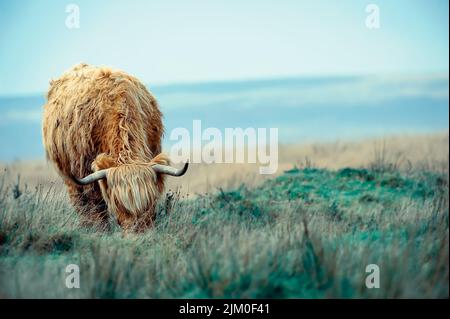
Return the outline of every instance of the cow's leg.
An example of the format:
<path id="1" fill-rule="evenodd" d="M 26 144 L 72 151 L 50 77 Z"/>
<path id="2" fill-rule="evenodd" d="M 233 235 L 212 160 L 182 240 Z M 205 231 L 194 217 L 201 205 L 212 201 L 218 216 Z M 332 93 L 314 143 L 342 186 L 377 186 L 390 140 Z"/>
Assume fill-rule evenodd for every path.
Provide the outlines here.
<path id="1" fill-rule="evenodd" d="M 109 229 L 107 206 L 101 195 L 98 185 L 94 184 L 80 187 L 80 186 L 70 184 L 68 187 L 68 191 L 71 202 L 79 214 L 81 219 L 82 225 L 92 227 L 96 227 L 103 230 Z"/>

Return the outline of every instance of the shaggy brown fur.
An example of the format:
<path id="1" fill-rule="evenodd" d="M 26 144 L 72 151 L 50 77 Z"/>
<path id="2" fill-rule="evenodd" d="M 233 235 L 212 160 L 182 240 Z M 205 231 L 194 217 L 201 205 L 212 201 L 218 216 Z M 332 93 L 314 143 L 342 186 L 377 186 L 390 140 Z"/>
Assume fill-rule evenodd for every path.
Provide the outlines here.
<path id="1" fill-rule="evenodd" d="M 156 173 L 148 163 L 169 164 L 168 158 L 161 153 L 161 140 L 163 133 L 162 115 L 157 102 L 153 95 L 135 78 L 123 72 L 81 64 L 74 67 L 57 80 L 51 81 L 47 97 L 48 101 L 44 107 L 43 128 L 43 139 L 47 158 L 53 162 L 65 180 L 72 203 L 80 213 L 91 221 L 99 221 L 103 224 L 107 223 L 108 211 L 116 216 L 118 223 L 125 229 L 143 228 L 152 224 L 155 216 L 155 204 L 164 187 L 164 175 Z M 86 186 L 78 186 L 72 178 L 81 178 L 97 170 L 106 168 L 114 168 L 109 170 L 106 179 Z"/>

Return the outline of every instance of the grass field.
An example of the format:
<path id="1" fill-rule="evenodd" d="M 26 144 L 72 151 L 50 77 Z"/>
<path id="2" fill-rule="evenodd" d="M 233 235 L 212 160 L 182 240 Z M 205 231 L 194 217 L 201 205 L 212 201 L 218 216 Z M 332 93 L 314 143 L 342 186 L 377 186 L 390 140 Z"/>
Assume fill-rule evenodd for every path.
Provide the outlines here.
<path id="1" fill-rule="evenodd" d="M 252 173 L 252 167 L 230 167 L 214 178 L 214 168 L 194 167 L 187 178 L 188 190 L 181 188 L 171 205 L 160 202 L 156 226 L 144 234 L 123 234 L 115 225 L 108 233 L 80 226 L 78 217 L 70 205 L 60 183 L 53 183 L 54 172 L 30 170 L 31 164 L 14 164 L 1 174 L 0 185 L 0 297 L 7 298 L 208 298 L 445 298 L 449 297 L 448 133 L 436 136 L 397 138 L 382 141 L 289 147 L 281 149 L 279 175 L 264 178 Z M 80 289 L 69 289 L 65 286 L 66 268 L 70 264 L 80 265 Z M 365 285 L 367 264 L 378 264 L 380 271 L 380 289 L 368 289 Z M 18 172 L 22 175 L 21 182 L 15 181 Z M 209 185 L 200 185 L 205 179 Z"/>

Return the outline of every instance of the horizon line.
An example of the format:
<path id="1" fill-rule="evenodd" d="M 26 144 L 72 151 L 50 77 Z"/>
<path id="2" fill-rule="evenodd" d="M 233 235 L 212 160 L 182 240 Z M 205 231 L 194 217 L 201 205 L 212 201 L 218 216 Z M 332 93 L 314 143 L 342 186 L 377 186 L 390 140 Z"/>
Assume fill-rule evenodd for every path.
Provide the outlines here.
<path id="1" fill-rule="evenodd" d="M 432 71 L 408 73 L 406 72 L 400 72 L 381 74 L 368 73 L 362 74 L 315 74 L 293 75 L 267 76 L 229 79 L 194 80 L 167 82 L 147 82 L 145 83 L 138 78 L 142 82 L 143 82 L 147 89 L 178 87 L 193 87 L 205 85 L 218 85 L 238 83 L 240 84 L 247 83 L 258 83 L 278 81 L 279 82 L 284 81 L 307 80 L 328 79 L 332 80 L 347 79 L 378 78 L 393 78 L 416 77 L 420 76 L 444 78 L 448 81 L 449 79 L 449 70 L 443 71 Z M 42 91 L 9 93 L 0 93 L 0 99 L 24 97 L 35 97 L 39 95 L 45 96 L 46 90 Z"/>

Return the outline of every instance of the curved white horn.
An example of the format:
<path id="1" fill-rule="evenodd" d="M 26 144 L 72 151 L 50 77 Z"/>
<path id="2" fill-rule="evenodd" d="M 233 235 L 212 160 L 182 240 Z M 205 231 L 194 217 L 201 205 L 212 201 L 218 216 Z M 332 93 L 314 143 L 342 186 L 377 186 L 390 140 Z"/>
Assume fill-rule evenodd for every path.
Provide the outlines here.
<path id="1" fill-rule="evenodd" d="M 105 179 L 106 177 L 107 171 L 110 169 L 104 169 L 95 172 L 81 179 L 74 178 L 75 182 L 79 185 L 87 185 L 102 179 Z"/>
<path id="2" fill-rule="evenodd" d="M 184 168 L 179 169 L 169 166 L 158 164 L 153 164 L 152 167 L 155 172 L 168 175 L 177 177 L 181 176 L 185 174 L 189 166 L 189 162 L 186 162 L 183 167 Z M 90 174 L 83 178 L 80 179 L 74 178 L 73 179 L 77 185 L 87 185 L 102 179 L 105 179 L 107 174 L 108 169 L 103 169 Z"/>
<path id="3" fill-rule="evenodd" d="M 184 168 L 178 169 L 177 169 L 173 167 L 159 164 L 156 164 L 152 165 L 152 167 L 157 173 L 166 174 L 171 176 L 175 176 L 177 177 L 181 176 L 185 174 L 188 168 L 189 164 L 189 162 L 186 162 L 183 167 Z"/>

